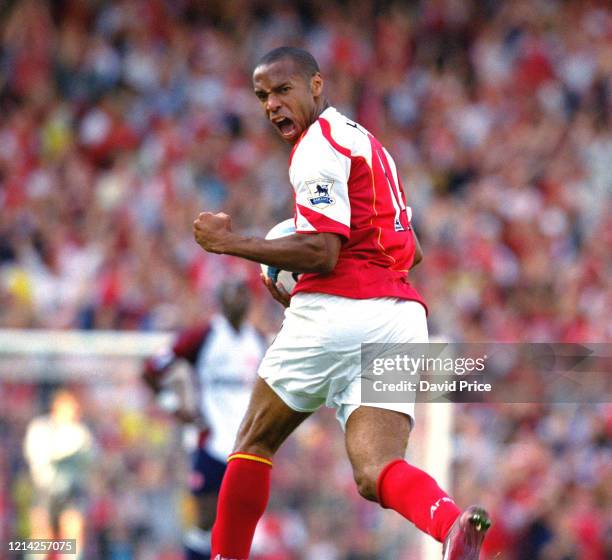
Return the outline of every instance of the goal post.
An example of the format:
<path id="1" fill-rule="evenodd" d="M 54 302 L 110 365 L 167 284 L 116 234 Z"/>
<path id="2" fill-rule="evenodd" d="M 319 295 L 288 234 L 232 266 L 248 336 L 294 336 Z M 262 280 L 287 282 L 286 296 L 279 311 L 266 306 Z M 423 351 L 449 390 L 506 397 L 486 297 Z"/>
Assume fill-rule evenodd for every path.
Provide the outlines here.
<path id="1" fill-rule="evenodd" d="M 428 403 L 422 405 L 424 424 L 422 468 L 435 479 L 441 488 L 450 491 L 452 486 L 451 466 L 452 458 L 452 438 L 455 403 Z M 421 535 L 422 560 L 438 560 L 441 556 L 441 545 L 426 534 Z"/>
<path id="2" fill-rule="evenodd" d="M 109 375 L 115 377 L 129 377 L 136 374 L 140 364 L 140 360 L 168 346 L 173 338 L 171 333 L 159 332 L 77 331 L 38 330 L 0 329 L 0 380 L 9 381 L 80 381 L 103 375 Z"/>

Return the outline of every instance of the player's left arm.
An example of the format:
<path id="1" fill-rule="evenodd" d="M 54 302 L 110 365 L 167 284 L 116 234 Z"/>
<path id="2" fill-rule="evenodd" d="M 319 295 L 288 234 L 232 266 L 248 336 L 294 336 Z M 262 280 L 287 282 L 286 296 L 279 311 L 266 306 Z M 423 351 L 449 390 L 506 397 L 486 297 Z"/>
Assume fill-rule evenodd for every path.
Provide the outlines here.
<path id="1" fill-rule="evenodd" d="M 339 256 L 342 240 L 340 235 L 328 232 L 300 234 L 296 234 L 277 239 L 267 240 L 260 238 L 239 235 L 231 230 L 231 217 L 223 213 L 202 212 L 195 221 L 193 227 L 195 239 L 202 248 L 208 252 L 226 254 L 243 258 L 256 262 L 298 273 L 310 272 L 328 274 L 334 269 Z"/>

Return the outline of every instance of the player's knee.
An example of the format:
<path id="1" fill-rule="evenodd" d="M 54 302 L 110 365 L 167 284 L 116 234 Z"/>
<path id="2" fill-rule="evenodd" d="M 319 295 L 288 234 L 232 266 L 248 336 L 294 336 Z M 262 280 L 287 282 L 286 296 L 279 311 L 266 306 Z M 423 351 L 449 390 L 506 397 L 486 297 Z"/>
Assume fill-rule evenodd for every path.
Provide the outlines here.
<path id="1" fill-rule="evenodd" d="M 380 470 L 376 465 L 367 465 L 369 466 L 358 467 L 354 468 L 354 477 L 359 494 L 366 499 L 372 501 L 377 501 L 377 481 Z"/>
<path id="2" fill-rule="evenodd" d="M 247 419 L 243 424 L 239 430 L 234 448 L 234 453 L 239 452 L 251 454 L 267 458 L 272 458 L 278 448 L 277 438 L 273 430 L 268 428 L 253 420 L 253 421 Z"/>
<path id="3" fill-rule="evenodd" d="M 274 448 L 270 445 L 264 441 L 260 442 L 254 441 L 245 441 L 243 444 L 239 441 L 234 448 L 233 453 L 242 453 L 254 455 L 268 459 L 272 458 L 275 452 Z"/>

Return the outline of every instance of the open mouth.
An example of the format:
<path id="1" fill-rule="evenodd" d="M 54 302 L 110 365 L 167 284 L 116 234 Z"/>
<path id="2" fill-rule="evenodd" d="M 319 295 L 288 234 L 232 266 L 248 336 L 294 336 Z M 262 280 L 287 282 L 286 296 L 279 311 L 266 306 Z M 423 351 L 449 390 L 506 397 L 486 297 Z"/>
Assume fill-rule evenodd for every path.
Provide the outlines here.
<path id="1" fill-rule="evenodd" d="M 288 138 L 293 136 L 296 131 L 296 127 L 292 120 L 285 117 L 272 121 L 280 132 L 283 137 Z"/>

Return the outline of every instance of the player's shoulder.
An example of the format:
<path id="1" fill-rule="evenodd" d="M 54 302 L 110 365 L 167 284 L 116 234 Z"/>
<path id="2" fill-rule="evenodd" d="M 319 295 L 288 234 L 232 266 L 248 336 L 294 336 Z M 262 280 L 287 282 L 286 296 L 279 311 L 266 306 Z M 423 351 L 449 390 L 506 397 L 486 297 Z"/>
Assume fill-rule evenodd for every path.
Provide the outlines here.
<path id="1" fill-rule="evenodd" d="M 321 115 L 318 121 L 323 134 L 329 142 L 352 151 L 358 145 L 365 141 L 368 142 L 368 138 L 370 134 L 364 127 L 343 114 L 333 107 L 329 107 Z"/>
<path id="2" fill-rule="evenodd" d="M 309 128 L 298 144 L 294 156 L 309 159 L 314 153 L 331 152 L 350 158 L 355 150 L 359 149 L 360 144 L 367 139 L 368 132 L 362 127 L 332 107 L 328 107 Z"/>

